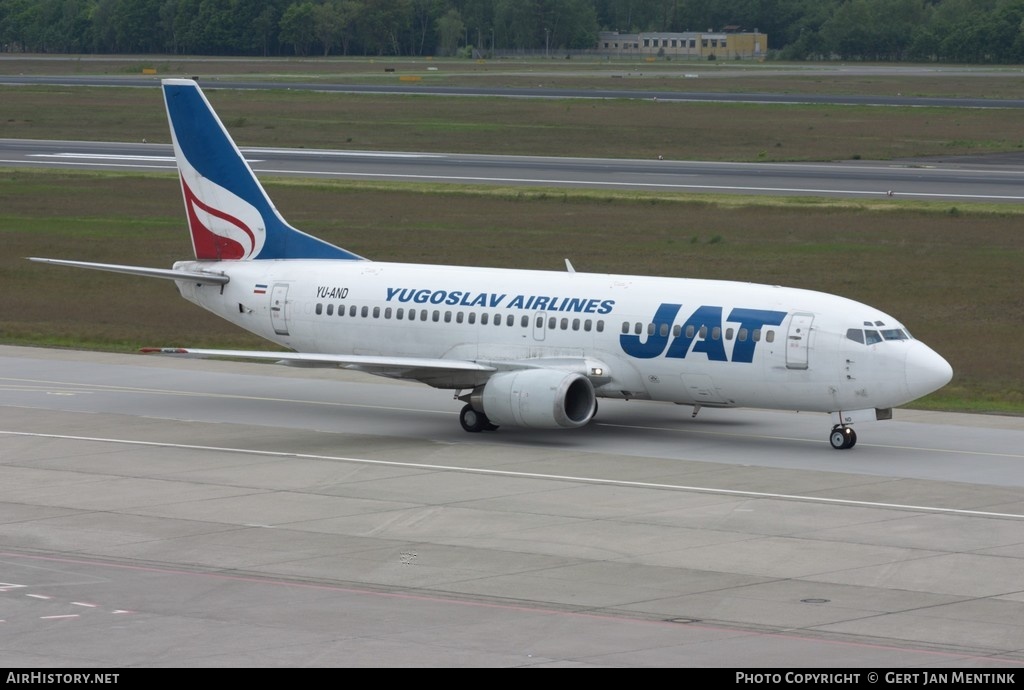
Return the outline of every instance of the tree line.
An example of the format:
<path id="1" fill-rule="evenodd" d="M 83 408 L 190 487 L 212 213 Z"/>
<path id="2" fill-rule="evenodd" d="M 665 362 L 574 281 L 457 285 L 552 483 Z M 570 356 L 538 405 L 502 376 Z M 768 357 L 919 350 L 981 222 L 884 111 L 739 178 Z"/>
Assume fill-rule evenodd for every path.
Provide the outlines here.
<path id="1" fill-rule="evenodd" d="M 568 55 L 596 48 L 598 31 L 659 32 L 757 30 L 768 35 L 769 57 L 790 60 L 930 61 L 968 63 L 1024 63 L 1024 0 L 0 0 L 0 51 L 78 54 L 175 54 L 261 56 L 363 55 L 368 56 L 486 56 L 533 52 L 551 55 Z"/>

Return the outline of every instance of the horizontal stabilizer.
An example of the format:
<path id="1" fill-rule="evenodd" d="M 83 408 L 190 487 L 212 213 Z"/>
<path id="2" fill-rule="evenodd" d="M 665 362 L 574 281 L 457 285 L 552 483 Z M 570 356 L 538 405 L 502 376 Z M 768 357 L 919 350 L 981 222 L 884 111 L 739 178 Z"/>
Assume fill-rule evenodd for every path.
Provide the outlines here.
<path id="1" fill-rule="evenodd" d="M 230 279 L 227 275 L 197 271 L 188 271 L 99 263 L 32 257 L 29 257 L 29 260 L 36 262 L 82 268 L 149 277 L 177 280 L 189 280 L 206 284 L 223 285 L 228 283 Z"/>

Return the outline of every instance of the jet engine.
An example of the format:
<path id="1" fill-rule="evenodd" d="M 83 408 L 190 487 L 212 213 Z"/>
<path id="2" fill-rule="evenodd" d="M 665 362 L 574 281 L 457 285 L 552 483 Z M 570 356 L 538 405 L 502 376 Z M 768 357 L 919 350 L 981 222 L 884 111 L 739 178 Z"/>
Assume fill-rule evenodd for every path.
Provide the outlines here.
<path id="1" fill-rule="evenodd" d="M 596 412 L 596 395 L 591 381 L 582 374 L 553 369 L 527 369 L 500 373 L 493 375 L 482 388 L 474 392 L 471 399 L 472 407 L 483 412 L 492 424 L 539 428 L 576 428 L 587 424 Z"/>

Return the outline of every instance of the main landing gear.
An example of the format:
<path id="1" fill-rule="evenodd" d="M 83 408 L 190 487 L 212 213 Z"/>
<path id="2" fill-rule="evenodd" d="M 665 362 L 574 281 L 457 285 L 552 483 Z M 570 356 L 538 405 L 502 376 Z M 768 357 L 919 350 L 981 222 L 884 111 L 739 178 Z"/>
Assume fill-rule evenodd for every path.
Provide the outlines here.
<path id="1" fill-rule="evenodd" d="M 829 439 L 831 446 L 835 449 L 848 449 L 853 448 L 857 441 L 857 437 L 856 433 L 852 427 L 843 425 L 835 425 L 830 433 Z"/>
<path id="2" fill-rule="evenodd" d="M 474 409 L 470 404 L 466 404 L 462 409 L 460 413 L 460 423 L 465 431 L 474 433 L 484 431 L 491 431 L 495 430 L 499 427 L 491 423 L 485 414 Z"/>

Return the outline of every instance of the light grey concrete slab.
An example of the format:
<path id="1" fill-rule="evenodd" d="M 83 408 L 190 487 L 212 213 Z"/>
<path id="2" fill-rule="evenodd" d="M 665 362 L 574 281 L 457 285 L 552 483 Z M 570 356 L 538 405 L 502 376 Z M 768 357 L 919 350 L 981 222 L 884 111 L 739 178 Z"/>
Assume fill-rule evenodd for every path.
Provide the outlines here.
<path id="1" fill-rule="evenodd" d="M 941 554 L 929 554 L 923 551 L 921 557 L 908 560 L 895 560 L 887 564 L 851 568 L 813 575 L 817 580 L 858 585 L 974 597 L 1006 596 L 1024 592 L 1024 562 L 1017 558 L 957 553 Z"/>
<path id="2" fill-rule="evenodd" d="M 889 547 L 838 541 L 815 540 L 786 537 L 767 537 L 753 536 L 745 540 L 648 555 L 645 561 L 659 565 L 671 565 L 748 574 L 762 577 L 819 579 L 827 581 L 842 581 L 846 573 L 875 568 L 883 571 L 894 563 L 916 562 L 937 555 L 931 551 Z"/>
<path id="3" fill-rule="evenodd" d="M 671 406 L 602 404 L 602 422 L 571 433 L 518 431 L 468 435 L 461 431 L 449 393 L 342 372 L 318 372 L 242 364 L 0 347 L 0 577 L 1 663 L 34 666 L 837 666 L 1000 666 L 1024 661 L 1017 618 L 1024 596 L 1020 565 L 1024 540 L 1024 422 L 914 413 L 864 428 L 857 449 L 844 455 L 827 448 L 820 416 L 706 409 L 695 421 Z"/>
<path id="4" fill-rule="evenodd" d="M 1024 549 L 1024 528 L 1019 521 L 989 519 L 964 515 L 934 514 L 912 514 L 880 517 L 875 525 L 876 529 L 865 535 L 863 524 L 841 526 L 808 531 L 805 536 L 821 539 L 861 540 L 867 538 L 871 543 L 905 547 L 924 548 L 937 551 L 960 552 L 965 551 L 999 556 L 1000 547 Z M 1024 558 L 1024 551 L 1018 556 Z M 884 515 L 885 511 L 875 511 Z"/>

